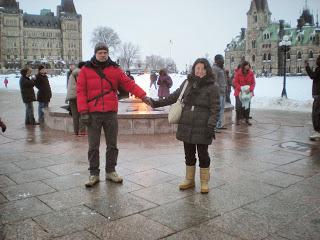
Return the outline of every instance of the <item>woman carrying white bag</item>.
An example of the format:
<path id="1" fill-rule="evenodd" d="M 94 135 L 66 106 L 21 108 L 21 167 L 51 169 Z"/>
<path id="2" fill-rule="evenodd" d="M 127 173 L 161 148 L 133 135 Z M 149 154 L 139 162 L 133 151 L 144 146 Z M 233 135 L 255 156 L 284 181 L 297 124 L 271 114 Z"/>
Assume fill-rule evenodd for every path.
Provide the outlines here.
<path id="1" fill-rule="evenodd" d="M 214 131 L 220 106 L 219 95 L 219 90 L 215 82 L 215 78 L 210 65 L 208 61 L 203 58 L 198 58 L 193 65 L 191 74 L 188 76 L 187 80 L 183 82 L 179 88 L 165 99 L 155 100 L 151 98 L 152 107 L 155 108 L 173 104 L 177 102 L 177 100 L 181 98 L 182 106 L 182 110 L 178 125 L 176 136 L 178 140 L 183 141 L 185 154 L 186 174 L 185 180 L 179 185 L 180 191 L 195 187 L 196 151 L 198 152 L 200 171 L 201 189 L 201 193 L 208 193 L 209 191 L 208 184 L 210 176 L 209 172 L 210 163 L 210 159 L 208 151 L 208 145 L 210 145 L 215 137 L 215 133 Z"/>

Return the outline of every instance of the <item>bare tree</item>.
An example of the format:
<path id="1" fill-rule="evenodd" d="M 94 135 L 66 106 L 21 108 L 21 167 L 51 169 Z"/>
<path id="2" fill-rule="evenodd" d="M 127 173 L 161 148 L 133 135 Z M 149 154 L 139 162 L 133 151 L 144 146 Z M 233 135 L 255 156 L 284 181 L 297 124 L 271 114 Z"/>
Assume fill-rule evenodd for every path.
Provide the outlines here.
<path id="1" fill-rule="evenodd" d="M 172 58 L 168 58 L 166 59 L 165 60 L 165 67 L 169 73 L 176 73 L 177 71 L 177 69 L 176 64 Z"/>
<path id="2" fill-rule="evenodd" d="M 100 26 L 100 27 L 95 28 L 92 35 L 91 41 L 93 45 L 93 47 L 96 43 L 101 42 L 106 43 L 109 48 L 110 53 L 111 53 L 115 52 L 121 43 L 121 41 L 118 35 L 113 29 L 108 27 L 104 27 Z"/>
<path id="3" fill-rule="evenodd" d="M 156 55 L 149 55 L 151 56 L 146 56 L 146 61 L 145 59 L 146 65 L 146 67 L 150 69 L 151 70 L 158 70 L 165 67 L 165 63 L 164 59 L 160 56 Z"/>
<path id="4" fill-rule="evenodd" d="M 131 66 L 133 65 L 134 61 L 138 60 L 139 56 L 139 46 L 134 44 L 130 42 L 122 44 L 119 58 L 120 64 L 123 68 L 130 69 Z"/>

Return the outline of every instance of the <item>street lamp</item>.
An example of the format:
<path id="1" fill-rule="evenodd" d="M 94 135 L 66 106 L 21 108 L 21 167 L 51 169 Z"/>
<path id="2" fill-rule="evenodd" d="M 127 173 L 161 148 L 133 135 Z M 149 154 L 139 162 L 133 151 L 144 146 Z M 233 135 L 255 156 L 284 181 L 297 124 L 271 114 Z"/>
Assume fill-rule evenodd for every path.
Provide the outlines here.
<path id="1" fill-rule="evenodd" d="M 284 74 L 283 85 L 283 89 L 281 95 L 282 99 L 285 96 L 287 99 L 286 84 L 286 60 L 287 52 L 291 51 L 290 50 L 291 45 L 291 41 L 289 40 L 289 36 L 285 35 L 282 40 L 279 44 L 279 46 L 280 50 L 284 52 Z"/>

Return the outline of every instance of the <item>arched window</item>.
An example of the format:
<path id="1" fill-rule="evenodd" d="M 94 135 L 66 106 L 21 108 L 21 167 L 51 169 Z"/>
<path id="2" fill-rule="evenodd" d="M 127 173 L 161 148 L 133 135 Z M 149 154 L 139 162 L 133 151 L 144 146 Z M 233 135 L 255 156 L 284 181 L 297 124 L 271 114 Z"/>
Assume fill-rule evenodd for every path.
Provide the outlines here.
<path id="1" fill-rule="evenodd" d="M 300 51 L 298 51 L 297 55 L 297 59 L 300 60 L 302 59 L 302 55 Z"/>
<path id="2" fill-rule="evenodd" d="M 255 62 L 255 55 L 253 55 L 252 58 L 252 62 Z"/>
<path id="3" fill-rule="evenodd" d="M 231 56 L 231 63 L 234 63 L 234 56 Z"/>
<path id="4" fill-rule="evenodd" d="M 254 19 L 255 24 L 256 23 L 258 19 L 257 20 L 257 15 L 254 15 L 253 17 Z"/>
<path id="5" fill-rule="evenodd" d="M 268 56 L 268 60 L 271 60 L 271 53 L 269 53 Z"/>
<path id="6" fill-rule="evenodd" d="M 267 60 L 267 55 L 268 54 L 264 53 L 263 58 L 263 60 Z"/>
<path id="7" fill-rule="evenodd" d="M 311 49 L 309 52 L 309 58 L 312 59 L 313 59 L 313 51 Z"/>
<path id="8" fill-rule="evenodd" d="M 288 51 L 286 54 L 286 59 L 289 60 L 291 59 L 290 53 Z"/>

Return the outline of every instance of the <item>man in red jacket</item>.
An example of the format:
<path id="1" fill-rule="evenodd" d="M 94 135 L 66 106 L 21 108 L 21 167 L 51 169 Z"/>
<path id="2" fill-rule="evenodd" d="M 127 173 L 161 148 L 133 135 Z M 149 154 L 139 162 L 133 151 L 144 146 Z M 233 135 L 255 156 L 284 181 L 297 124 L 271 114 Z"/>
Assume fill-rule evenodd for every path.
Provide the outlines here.
<path id="1" fill-rule="evenodd" d="M 123 72 L 116 63 L 111 60 L 108 55 L 109 51 L 105 43 L 97 43 L 95 47 L 95 56 L 89 61 L 85 65 L 81 70 L 78 76 L 77 83 L 77 100 L 78 110 L 81 115 L 82 122 L 88 126 L 88 138 L 89 146 L 88 155 L 90 176 L 88 181 L 84 186 L 91 187 L 99 182 L 99 152 L 101 129 L 103 128 L 105 135 L 106 143 L 107 147 L 106 152 L 106 179 L 118 183 L 122 183 L 123 179 L 116 172 L 115 167 L 117 163 L 118 151 L 117 145 L 118 125 L 117 117 L 118 103 L 117 91 L 120 86 L 125 90 L 142 99 L 145 103 L 150 104 L 150 100 L 146 95 L 145 91 L 142 89 Z"/>

